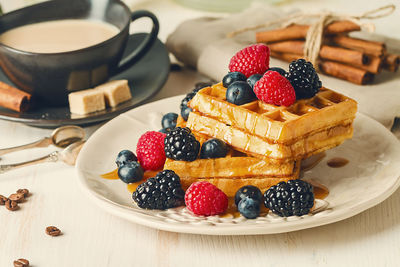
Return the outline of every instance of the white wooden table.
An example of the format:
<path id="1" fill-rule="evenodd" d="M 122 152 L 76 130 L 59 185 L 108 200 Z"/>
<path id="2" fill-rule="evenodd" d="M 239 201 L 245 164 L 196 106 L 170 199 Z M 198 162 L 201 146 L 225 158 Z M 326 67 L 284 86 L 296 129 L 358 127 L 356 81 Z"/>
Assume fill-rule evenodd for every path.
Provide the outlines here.
<path id="1" fill-rule="evenodd" d="M 104 212 L 88 201 L 87 197 L 79 190 L 74 169 L 62 163 L 50 163 L 21 169 L 0 175 L 0 193 L 7 196 L 20 188 L 28 188 L 33 194 L 19 211 L 11 212 L 0 206 L 0 267 L 12 266 L 13 260 L 23 257 L 30 260 L 32 266 L 286 266 L 400 266 L 400 191 L 395 192 L 390 198 L 375 207 L 349 219 L 329 225 L 306 230 L 282 234 L 259 236 L 207 236 L 179 234 L 160 231 L 133 224 Z M 168 1 L 127 1 L 135 8 L 146 8 L 154 11 L 161 21 L 161 39 L 165 40 L 168 33 L 184 18 L 201 15 L 201 12 L 186 10 Z M 0 120 L 0 148 L 26 143 L 50 134 L 50 130 L 40 129 Z M 189 69 L 178 73 L 172 73 L 167 83 L 153 100 L 184 93 L 192 89 L 194 83 L 203 79 L 197 74 Z M 317 1 L 308 0 L 295 2 L 287 6 L 303 6 L 313 8 L 334 8 L 349 12 L 376 7 L 386 1 L 347 1 L 343 0 Z M 55 149 L 47 148 L 11 154 L 0 161 L 2 163 L 21 161 L 42 155 Z M 400 39 L 400 33 L 395 19 L 391 18 L 384 22 L 380 19 L 377 26 L 378 33 L 389 34 Z M 65 233 L 57 238 L 45 235 L 45 227 L 54 224 Z M 89 135 L 101 125 L 86 128 Z"/>

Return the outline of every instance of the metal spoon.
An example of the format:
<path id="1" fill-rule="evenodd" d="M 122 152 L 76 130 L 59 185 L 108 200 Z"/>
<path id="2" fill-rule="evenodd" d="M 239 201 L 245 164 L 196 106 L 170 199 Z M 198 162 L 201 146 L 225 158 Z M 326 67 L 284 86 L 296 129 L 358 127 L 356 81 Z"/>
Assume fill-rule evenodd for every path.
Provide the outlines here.
<path id="1" fill-rule="evenodd" d="M 55 151 L 43 157 L 29 161 L 14 164 L 0 165 L 0 174 L 4 173 L 11 170 L 22 167 L 48 162 L 53 162 L 62 161 L 69 165 L 74 165 L 77 157 L 85 141 L 79 141 L 71 144 L 62 151 Z"/>
<path id="2" fill-rule="evenodd" d="M 64 148 L 73 143 L 79 141 L 83 140 L 85 137 L 85 132 L 83 128 L 76 126 L 71 125 L 69 126 L 65 126 L 55 129 L 52 133 L 50 137 L 46 137 L 42 139 L 32 143 L 28 144 L 4 149 L 0 149 L 0 155 L 2 155 L 13 152 L 31 148 L 40 147 L 46 147 L 52 144 L 57 147 Z"/>

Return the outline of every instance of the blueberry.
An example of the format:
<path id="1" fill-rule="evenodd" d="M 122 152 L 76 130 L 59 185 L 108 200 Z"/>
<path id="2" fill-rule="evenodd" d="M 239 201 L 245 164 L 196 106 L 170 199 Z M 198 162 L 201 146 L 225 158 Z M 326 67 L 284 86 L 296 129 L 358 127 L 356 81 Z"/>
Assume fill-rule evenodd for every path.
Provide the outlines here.
<path id="1" fill-rule="evenodd" d="M 286 73 L 287 72 L 283 69 L 278 67 L 272 67 L 267 70 L 268 71 L 275 71 L 282 75 L 283 77 Z"/>
<path id="2" fill-rule="evenodd" d="M 200 156 L 200 158 L 204 159 L 211 158 L 218 158 L 225 157 L 227 153 L 228 149 L 226 145 L 222 140 L 215 138 L 211 139 L 210 139 L 203 143 L 201 147 Z"/>
<path id="3" fill-rule="evenodd" d="M 192 110 L 190 107 L 185 107 L 181 109 L 181 114 L 182 118 L 186 121 L 188 120 L 188 117 L 190 113 Z"/>
<path id="4" fill-rule="evenodd" d="M 259 80 L 261 79 L 262 75 L 260 74 L 255 74 L 251 75 L 247 80 L 248 85 L 249 84 L 251 88 L 254 88 L 255 83 Z"/>
<path id="5" fill-rule="evenodd" d="M 254 219 L 258 217 L 260 213 L 260 201 L 258 201 L 252 198 L 246 197 L 245 196 L 238 204 L 238 210 L 241 214 L 243 216 L 248 219 Z"/>
<path id="6" fill-rule="evenodd" d="M 131 183 L 139 181 L 143 178 L 144 171 L 140 165 L 137 161 L 132 161 L 123 165 L 118 168 L 118 175 L 121 180 L 126 183 Z"/>
<path id="7" fill-rule="evenodd" d="M 248 103 L 256 99 L 256 97 L 252 89 L 248 83 L 244 81 L 237 81 L 228 86 L 226 93 L 226 100 L 231 103 L 238 105 L 242 105 L 243 104 Z"/>
<path id="8" fill-rule="evenodd" d="M 137 161 L 137 157 L 136 156 L 132 151 L 128 150 L 121 150 L 117 156 L 116 161 L 117 167 L 119 167 L 129 162 L 133 161 Z"/>
<path id="9" fill-rule="evenodd" d="M 247 197 L 251 198 L 260 202 L 262 198 L 262 194 L 259 188 L 256 187 L 251 185 L 241 187 L 236 193 L 235 196 L 235 203 L 237 206 L 239 202 L 246 197 Z"/>
<path id="10" fill-rule="evenodd" d="M 223 82 L 223 86 L 226 88 L 233 83 L 237 81 L 246 81 L 247 77 L 243 74 L 240 72 L 230 72 L 226 75 L 225 75 L 222 81 Z"/>
<path id="11" fill-rule="evenodd" d="M 165 114 L 162 119 L 162 122 L 161 122 L 163 129 L 168 128 L 172 129 L 176 127 L 177 120 L 178 116 L 178 114 L 171 112 L 166 114 Z"/>

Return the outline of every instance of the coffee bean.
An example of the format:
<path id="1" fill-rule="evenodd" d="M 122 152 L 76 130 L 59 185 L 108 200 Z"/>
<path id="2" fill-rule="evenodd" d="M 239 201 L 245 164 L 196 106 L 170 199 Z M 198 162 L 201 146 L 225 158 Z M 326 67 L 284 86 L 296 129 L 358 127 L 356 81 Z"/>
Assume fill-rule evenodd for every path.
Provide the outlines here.
<path id="1" fill-rule="evenodd" d="M 17 193 L 21 193 L 25 195 L 24 196 L 26 199 L 29 195 L 29 190 L 27 189 L 19 189 L 18 188 Z"/>
<path id="2" fill-rule="evenodd" d="M 11 201 L 13 200 L 8 199 L 5 203 L 6 208 L 11 211 L 15 211 L 15 210 L 19 209 L 18 203 L 15 201 Z"/>
<path id="3" fill-rule="evenodd" d="M 5 205 L 5 203 L 8 199 L 9 198 L 2 196 L 4 195 L 0 195 L 0 205 Z"/>
<path id="4" fill-rule="evenodd" d="M 53 226 L 48 226 L 46 229 L 46 234 L 50 235 L 51 236 L 59 236 L 61 233 L 61 229 L 60 231 L 57 227 Z"/>
<path id="5" fill-rule="evenodd" d="M 15 194 L 11 194 L 9 197 L 10 200 L 15 201 L 18 203 L 22 202 L 24 199 L 24 194 L 22 193 L 13 193 Z"/>
<path id="6" fill-rule="evenodd" d="M 23 258 L 16 260 L 14 262 L 14 267 L 28 267 L 29 265 L 29 261 L 25 259 L 21 259 Z"/>

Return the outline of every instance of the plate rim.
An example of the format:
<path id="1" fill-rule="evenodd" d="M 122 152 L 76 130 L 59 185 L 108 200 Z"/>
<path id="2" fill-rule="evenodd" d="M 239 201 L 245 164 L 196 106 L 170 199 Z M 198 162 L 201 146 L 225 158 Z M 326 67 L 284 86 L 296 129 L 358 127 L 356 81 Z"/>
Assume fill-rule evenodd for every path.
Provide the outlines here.
<path id="1" fill-rule="evenodd" d="M 392 195 L 400 187 L 400 172 L 396 178 L 392 176 L 395 182 L 389 186 L 376 197 L 367 199 L 350 210 L 347 209 L 337 210 L 334 217 L 327 215 L 322 217 L 317 220 L 310 220 L 304 224 L 303 219 L 291 221 L 286 221 L 283 227 L 279 222 L 271 223 L 272 226 L 267 227 L 263 224 L 247 226 L 238 224 L 218 226 L 216 225 L 209 226 L 205 225 L 200 225 L 203 227 L 198 227 L 194 224 L 170 223 L 163 221 L 156 221 L 146 218 L 154 216 L 142 213 L 138 213 L 124 206 L 114 202 L 94 191 L 90 189 L 84 176 L 84 170 L 81 169 L 82 158 L 93 137 L 103 130 L 106 126 L 126 113 L 122 113 L 102 126 L 91 136 L 82 149 L 82 153 L 79 154 L 75 168 L 81 190 L 100 208 L 114 215 L 135 223 L 152 228 L 171 232 L 191 234 L 214 235 L 258 235 L 284 233 L 312 228 L 341 221 L 354 216 L 375 206 L 382 202 Z M 369 116 L 357 111 L 357 117 L 361 117 L 369 121 L 389 134 L 391 138 L 400 144 L 399 140 L 386 128 L 380 123 Z M 175 101 L 184 97 L 186 95 L 179 95 L 148 103 L 139 107 L 144 109 L 152 105 L 158 105 L 163 106 L 158 102 L 167 101 Z"/>

